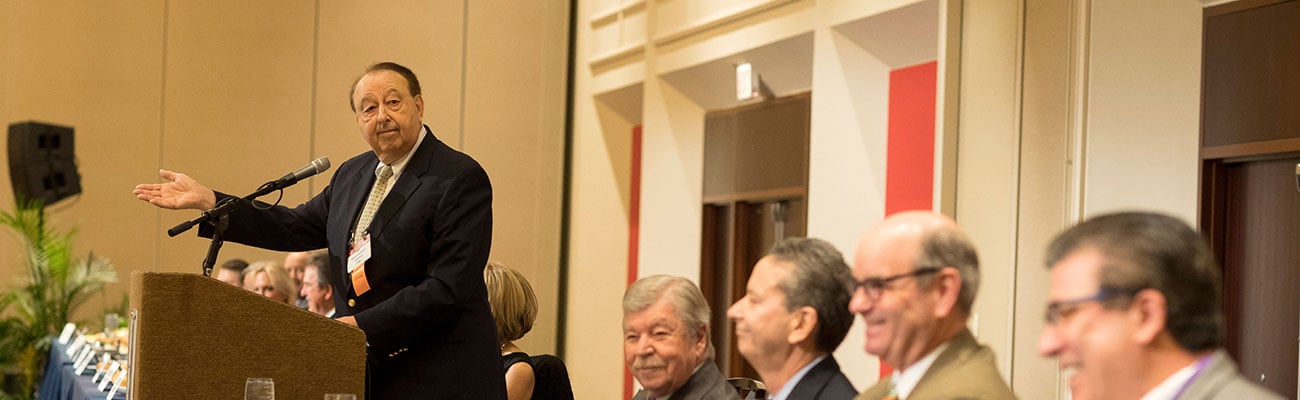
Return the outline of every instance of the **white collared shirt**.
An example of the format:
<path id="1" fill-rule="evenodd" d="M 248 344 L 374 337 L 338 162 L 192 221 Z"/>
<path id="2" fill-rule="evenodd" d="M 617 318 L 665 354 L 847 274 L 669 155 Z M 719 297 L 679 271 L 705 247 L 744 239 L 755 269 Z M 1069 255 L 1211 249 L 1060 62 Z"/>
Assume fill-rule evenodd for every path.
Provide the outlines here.
<path id="1" fill-rule="evenodd" d="M 1169 376 L 1161 383 L 1144 395 L 1140 400 L 1174 400 L 1182 389 L 1194 376 L 1196 369 L 1196 361 L 1176 371 Z"/>
<path id="2" fill-rule="evenodd" d="M 891 379 L 895 393 L 897 394 L 899 399 L 906 399 L 915 388 L 928 369 L 936 360 L 939 354 L 943 352 L 950 344 L 946 342 L 939 346 L 917 362 L 905 370 L 895 370 Z"/>
<path id="3" fill-rule="evenodd" d="M 828 356 L 824 355 L 817 358 L 802 368 L 787 381 L 780 391 L 775 394 L 770 400 L 786 400 L 791 393 L 793 389 L 806 374 L 815 366 L 824 360 Z"/>
<path id="4" fill-rule="evenodd" d="M 410 151 L 390 165 L 393 174 L 390 178 L 381 199 L 385 199 L 395 185 L 403 170 L 410 160 L 414 153 L 420 146 L 427 132 L 427 128 L 423 128 L 418 136 L 417 141 Z M 379 174 L 380 168 L 383 164 L 382 161 L 376 163 L 374 171 L 377 178 Z"/>

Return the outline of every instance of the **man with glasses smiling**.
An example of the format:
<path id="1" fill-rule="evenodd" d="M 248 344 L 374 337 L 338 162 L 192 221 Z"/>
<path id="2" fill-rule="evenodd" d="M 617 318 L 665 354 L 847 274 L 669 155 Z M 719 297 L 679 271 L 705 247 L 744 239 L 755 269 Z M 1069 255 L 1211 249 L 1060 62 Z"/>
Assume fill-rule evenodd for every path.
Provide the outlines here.
<path id="1" fill-rule="evenodd" d="M 1061 370 L 1073 371 L 1068 382 L 1074 399 L 1135 399 L 1152 400 L 1175 399 L 1276 399 L 1282 398 L 1252 384 L 1239 374 L 1235 365 L 1222 348 L 1224 334 L 1219 269 L 1200 235 L 1180 220 L 1164 215 L 1131 212 L 1103 215 L 1088 220 L 1061 233 L 1049 247 L 1047 261 L 1051 277 L 1045 327 L 1038 343 L 1041 354 L 1058 359 Z"/>
<path id="2" fill-rule="evenodd" d="M 925 211 L 909 211 L 891 215 L 864 236 L 859 244 L 852 272 L 855 284 L 849 310 L 861 316 L 866 324 L 866 351 L 895 368 L 895 372 L 858 396 L 857 400 L 901 399 L 1013 399 L 1014 395 L 998 371 L 992 350 L 978 343 L 965 326 L 979 285 L 978 259 L 973 244 L 949 217 Z"/>

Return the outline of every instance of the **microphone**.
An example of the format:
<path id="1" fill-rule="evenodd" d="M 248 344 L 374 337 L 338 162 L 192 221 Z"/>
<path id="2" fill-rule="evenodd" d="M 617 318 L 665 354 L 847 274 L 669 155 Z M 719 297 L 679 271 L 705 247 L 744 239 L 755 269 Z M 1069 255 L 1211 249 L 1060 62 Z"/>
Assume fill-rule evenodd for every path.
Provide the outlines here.
<path id="1" fill-rule="evenodd" d="M 286 175 L 275 182 L 277 186 L 286 187 L 308 177 L 315 175 L 328 169 L 331 165 L 328 157 L 321 157 L 312 161 L 307 165 L 293 172 Z"/>
<path id="2" fill-rule="evenodd" d="M 209 220 L 216 224 L 218 218 L 224 216 L 233 210 L 254 199 L 292 185 L 301 180 L 327 170 L 330 166 L 330 162 L 327 157 L 319 157 L 307 165 L 276 180 L 265 183 L 254 192 L 242 198 L 236 199 L 227 199 L 218 203 L 213 209 L 204 211 L 200 217 L 180 224 L 167 231 L 172 238 L 190 229 L 198 223 Z"/>
<path id="3" fill-rule="evenodd" d="M 274 181 L 267 182 L 260 187 L 253 193 L 243 198 L 246 200 L 250 200 L 281 189 L 291 186 L 301 180 L 327 170 L 331 166 L 327 157 L 321 157 L 314 160 L 309 164 Z"/>

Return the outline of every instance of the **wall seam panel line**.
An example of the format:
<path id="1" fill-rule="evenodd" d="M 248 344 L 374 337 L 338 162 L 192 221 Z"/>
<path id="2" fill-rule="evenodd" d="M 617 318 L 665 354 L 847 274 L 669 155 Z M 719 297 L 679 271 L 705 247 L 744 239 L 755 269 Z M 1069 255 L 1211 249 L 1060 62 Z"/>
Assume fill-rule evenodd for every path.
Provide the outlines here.
<path id="1" fill-rule="evenodd" d="M 1082 4 L 1074 9 L 1079 15 L 1071 21 L 1080 25 L 1071 32 L 1077 36 L 1078 44 L 1071 49 L 1075 58 L 1071 71 L 1077 73 L 1070 83 L 1075 86 L 1072 90 L 1071 101 L 1077 102 L 1069 108 L 1073 118 L 1070 128 L 1074 130 L 1069 136 L 1070 143 L 1069 156 L 1074 158 L 1071 174 L 1066 181 L 1069 186 L 1067 193 L 1070 193 L 1067 226 L 1073 225 L 1084 217 L 1086 202 L 1085 192 L 1086 186 L 1086 165 L 1090 76 L 1091 16 L 1092 2 L 1088 0 L 1078 0 Z"/>
<path id="2" fill-rule="evenodd" d="M 166 135 L 166 103 L 167 63 L 169 4 L 169 0 L 163 0 L 161 37 L 160 66 L 159 130 L 158 135 L 157 164 L 161 169 L 164 159 L 164 154 Z M 161 265 L 162 252 L 157 247 L 154 252 L 154 269 L 157 270 Z M 161 209 L 155 209 L 155 227 L 162 227 L 163 215 Z M 156 245 L 161 246 L 162 236 L 156 236 L 157 240 Z"/>
<path id="3" fill-rule="evenodd" d="M 468 74 L 467 70 L 468 60 L 468 38 L 469 12 L 470 0 L 463 0 L 462 27 L 461 60 L 459 106 L 460 106 L 458 126 L 458 148 L 462 151 L 468 151 L 465 147 L 465 123 L 467 110 L 466 103 L 467 81 Z"/>
<path id="4" fill-rule="evenodd" d="M 575 76 L 578 9 L 578 0 L 570 0 L 568 14 L 567 58 L 565 85 L 565 106 L 561 194 L 561 204 L 557 292 L 556 355 L 562 359 L 566 358 L 567 349 L 566 342 L 567 338 L 569 274 L 571 222 L 572 208 L 571 210 L 573 179 L 573 147 L 575 103 Z"/>
<path id="5" fill-rule="evenodd" d="M 1013 99 L 1014 121 L 1015 121 L 1014 144 L 1017 156 L 1014 160 L 1014 170 L 1016 171 L 1015 190 L 1012 224 L 1010 257 L 1011 300 L 1008 311 L 1011 316 L 1009 323 L 1010 340 L 1009 347 L 1013 354 L 1008 359 L 1008 383 L 1014 385 L 1016 372 L 1014 355 L 1017 339 L 1015 332 L 1017 322 L 1015 317 L 1019 299 L 1019 279 L 1021 206 L 1024 149 L 1023 142 L 1024 122 L 1023 118 L 1024 96 L 1026 30 L 1027 26 L 1027 0 L 1020 0 L 1017 5 L 1017 28 L 1016 46 Z"/>
<path id="6" fill-rule="evenodd" d="M 318 77 L 320 36 L 319 35 L 321 4 L 320 0 L 316 0 L 314 8 L 313 31 L 312 67 L 311 80 L 311 97 L 309 119 L 308 158 L 312 160 L 317 153 L 316 143 L 318 96 Z M 315 187 L 315 179 L 307 181 L 308 187 L 307 189 L 309 198 L 316 192 Z"/>

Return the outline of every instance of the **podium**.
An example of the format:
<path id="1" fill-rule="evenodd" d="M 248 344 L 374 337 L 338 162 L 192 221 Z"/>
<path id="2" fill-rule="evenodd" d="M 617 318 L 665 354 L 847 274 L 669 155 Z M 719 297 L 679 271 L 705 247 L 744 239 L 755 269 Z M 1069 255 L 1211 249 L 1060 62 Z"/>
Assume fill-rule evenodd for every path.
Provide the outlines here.
<path id="1" fill-rule="evenodd" d="M 364 399 L 366 348 L 364 334 L 357 328 L 258 295 L 252 292 L 198 274 L 143 272 L 134 272 L 131 278 L 129 328 L 129 398 L 140 400 L 207 399 L 242 399 L 247 378 L 273 378 L 277 400 L 319 400 L 327 393 L 350 393 Z"/>

